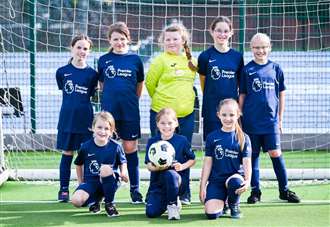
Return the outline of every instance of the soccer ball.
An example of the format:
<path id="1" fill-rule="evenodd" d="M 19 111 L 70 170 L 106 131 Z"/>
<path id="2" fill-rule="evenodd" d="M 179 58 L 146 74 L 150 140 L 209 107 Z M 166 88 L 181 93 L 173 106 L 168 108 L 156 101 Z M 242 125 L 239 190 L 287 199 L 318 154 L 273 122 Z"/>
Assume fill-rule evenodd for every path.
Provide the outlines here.
<path id="1" fill-rule="evenodd" d="M 153 143 L 150 147 L 148 151 L 149 160 L 156 166 L 159 167 L 167 167 L 171 165 L 174 159 L 175 155 L 175 149 L 169 142 L 161 140 L 160 141 Z"/>

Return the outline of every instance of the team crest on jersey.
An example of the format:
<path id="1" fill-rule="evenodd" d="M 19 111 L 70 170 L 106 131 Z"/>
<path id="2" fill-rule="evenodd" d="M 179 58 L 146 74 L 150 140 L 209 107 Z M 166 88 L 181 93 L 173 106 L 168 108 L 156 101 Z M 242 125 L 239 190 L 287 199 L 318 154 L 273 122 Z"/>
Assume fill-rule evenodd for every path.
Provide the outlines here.
<path id="1" fill-rule="evenodd" d="M 175 69 L 175 74 L 178 76 L 182 76 L 184 74 L 184 70 L 177 69 L 176 71 Z"/>
<path id="2" fill-rule="evenodd" d="M 100 167 L 97 161 L 96 160 L 92 160 L 90 164 L 89 165 L 89 169 L 90 173 L 95 174 L 99 174 Z"/>
<path id="3" fill-rule="evenodd" d="M 114 78 L 116 75 L 116 71 L 113 65 L 109 65 L 105 71 L 105 75 L 109 78 Z"/>
<path id="4" fill-rule="evenodd" d="M 211 72 L 211 78 L 215 80 L 217 80 L 221 77 L 221 73 L 218 67 L 219 66 L 213 66 Z"/>
<path id="5" fill-rule="evenodd" d="M 231 79 L 235 77 L 235 73 L 234 71 L 226 70 L 221 69 L 223 70 L 221 70 L 217 67 L 219 66 L 213 66 L 211 72 L 211 78 L 215 80 L 217 80 L 221 78 Z"/>
<path id="6" fill-rule="evenodd" d="M 223 150 L 222 145 L 217 145 L 215 148 L 214 153 L 215 151 L 215 158 L 218 159 L 222 159 L 224 156 L 224 148 Z"/>
<path id="7" fill-rule="evenodd" d="M 263 86 L 262 83 L 259 78 L 254 78 L 252 83 L 252 87 L 253 91 L 258 92 L 262 89 Z"/>
<path id="8" fill-rule="evenodd" d="M 74 90 L 74 86 L 72 80 L 67 80 L 64 86 L 64 90 L 67 94 L 71 94 Z"/>

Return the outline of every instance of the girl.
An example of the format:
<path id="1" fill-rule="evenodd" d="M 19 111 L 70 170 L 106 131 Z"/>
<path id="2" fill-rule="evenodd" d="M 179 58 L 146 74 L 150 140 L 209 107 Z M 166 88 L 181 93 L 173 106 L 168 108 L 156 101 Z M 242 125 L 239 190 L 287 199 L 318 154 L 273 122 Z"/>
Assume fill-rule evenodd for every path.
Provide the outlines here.
<path id="1" fill-rule="evenodd" d="M 229 47 L 229 40 L 233 34 L 232 23 L 227 17 L 221 16 L 214 19 L 210 26 L 210 33 L 214 41 L 214 45 L 201 53 L 198 59 L 198 72 L 200 75 L 200 79 L 201 89 L 203 93 L 202 115 L 203 119 L 203 137 L 204 141 L 209 133 L 216 129 L 221 128 L 221 124 L 217 116 L 217 112 L 216 107 L 220 101 L 226 98 L 232 98 L 238 101 L 238 82 L 241 70 L 244 65 L 242 54 Z"/>
<path id="2" fill-rule="evenodd" d="M 186 29 L 182 24 L 175 23 L 165 27 L 159 38 L 159 43 L 162 43 L 164 47 L 164 53 L 161 54 L 154 59 L 151 64 L 146 79 L 146 87 L 151 98 L 150 123 L 151 136 L 155 136 L 157 133 L 156 118 L 157 113 L 163 108 L 168 107 L 172 108 L 178 114 L 179 130 L 179 134 L 184 135 L 188 140 L 191 143 L 194 128 L 194 106 L 195 94 L 193 88 L 196 73 L 196 69 L 192 63 L 191 56 L 188 46 L 189 35 Z M 184 204 L 190 204 L 190 199 L 189 174 L 187 184 L 183 186 L 184 193 L 180 198 Z M 186 57 L 182 52 L 184 48 L 186 52 Z"/>
<path id="3" fill-rule="evenodd" d="M 139 101 L 142 90 L 144 78 L 144 71 L 142 62 L 138 56 L 129 52 L 130 33 L 125 23 L 118 22 L 111 25 L 109 29 L 108 38 L 110 45 L 110 51 L 106 54 L 100 57 L 98 64 L 98 71 L 100 75 L 100 86 L 103 90 L 103 94 L 101 102 L 101 106 L 102 110 L 111 112 L 115 118 L 118 134 L 121 139 L 126 156 L 130 183 L 130 193 L 133 204 L 143 203 L 142 195 L 139 190 L 139 166 L 137 148 L 137 139 L 141 137 L 140 126 Z"/>
<path id="4" fill-rule="evenodd" d="M 174 110 L 170 108 L 164 108 L 159 111 L 156 117 L 157 126 L 161 135 L 157 135 L 149 139 L 146 149 L 148 151 L 150 146 L 154 143 L 160 140 L 165 140 L 172 144 L 175 150 L 175 158 L 176 162 L 171 166 L 163 168 L 157 167 L 150 162 L 147 151 L 146 153 L 145 162 L 149 171 L 151 172 L 149 189 L 146 198 L 146 213 L 147 217 L 152 218 L 161 216 L 167 209 L 168 213 L 168 219 L 180 219 L 180 201 L 178 204 L 178 196 L 182 188 L 183 182 L 180 187 L 180 181 L 186 180 L 187 169 L 188 169 L 195 164 L 195 155 L 191 149 L 190 143 L 187 141 L 186 137 L 176 134 L 175 133 L 175 129 L 178 125 L 178 121 Z"/>
<path id="5" fill-rule="evenodd" d="M 71 165 L 73 157 L 73 151 L 79 149 L 81 143 L 91 138 L 93 134 L 88 130 L 91 126 L 93 118 L 93 111 L 90 99 L 94 94 L 98 79 L 96 71 L 87 65 L 86 61 L 92 46 L 91 40 L 85 35 L 76 35 L 71 42 L 71 53 L 72 57 L 67 65 L 60 68 L 56 71 L 56 78 L 58 87 L 62 92 L 62 102 L 57 129 L 58 129 L 57 140 L 57 149 L 63 150 L 59 168 L 60 174 L 60 189 L 58 195 L 58 200 L 62 202 L 68 202 L 69 198 L 69 184 L 71 172 Z"/>
<path id="6" fill-rule="evenodd" d="M 252 145 L 252 167 L 251 194 L 247 201 L 249 204 L 253 204 L 261 200 L 261 194 L 259 180 L 259 158 L 260 148 L 263 148 L 263 151 L 268 153 L 271 158 L 273 166 L 279 185 L 279 198 L 294 203 L 299 203 L 300 199 L 295 193 L 289 190 L 287 174 L 283 157 L 281 152 L 280 141 L 280 134 L 282 131 L 282 120 L 284 111 L 285 85 L 283 72 L 277 63 L 272 62 L 268 59 L 271 49 L 270 39 L 266 34 L 258 33 L 251 38 L 251 48 L 255 59 L 248 63 L 243 69 L 240 84 L 240 106 L 243 111 L 243 125 L 244 131 L 248 134 L 251 139 Z"/>
<path id="7" fill-rule="evenodd" d="M 115 217 L 119 215 L 113 203 L 115 193 L 118 187 L 120 177 L 123 181 L 128 182 L 125 156 L 122 147 L 114 140 L 110 139 L 115 131 L 115 121 L 111 114 L 107 112 L 101 112 L 95 115 L 92 127 L 92 130 L 94 134 L 94 139 L 91 139 L 82 144 L 77 157 L 74 162 L 76 165 L 76 169 L 79 186 L 77 188 L 72 197 L 72 204 L 77 207 L 88 206 L 91 213 L 100 213 L 100 202 L 103 196 L 105 197 L 105 211 L 109 217 Z M 117 169 L 119 165 L 120 172 L 119 174 Z"/>
<path id="8" fill-rule="evenodd" d="M 240 116 L 240 110 L 237 102 L 233 99 L 223 99 L 219 105 L 217 115 L 222 124 L 222 128 L 214 131 L 208 135 L 206 141 L 205 156 L 202 170 L 199 195 L 201 202 L 205 204 L 205 213 L 208 219 L 216 219 L 222 215 L 225 201 L 227 200 L 231 213 L 231 218 L 240 218 L 239 203 L 240 195 L 248 189 L 250 183 L 251 173 L 251 147 L 249 137 L 245 135 L 239 125 L 238 120 Z M 240 167 L 241 163 L 243 164 L 244 178 L 240 175 Z"/>

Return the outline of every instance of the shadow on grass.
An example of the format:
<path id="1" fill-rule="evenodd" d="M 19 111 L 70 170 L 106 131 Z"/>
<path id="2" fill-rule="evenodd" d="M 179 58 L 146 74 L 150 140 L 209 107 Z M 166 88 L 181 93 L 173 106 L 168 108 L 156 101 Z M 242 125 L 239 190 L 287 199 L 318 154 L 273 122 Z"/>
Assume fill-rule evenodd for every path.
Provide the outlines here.
<path id="1" fill-rule="evenodd" d="M 181 220 L 177 222 L 169 221 L 167 219 L 167 215 L 165 214 L 158 218 L 150 219 L 145 216 L 145 205 L 133 205 L 126 203 L 120 203 L 116 205 L 121 216 L 114 218 L 108 218 L 103 210 L 101 214 L 90 214 L 87 208 L 75 208 L 70 204 L 57 203 L 49 204 L 40 204 L 36 203 L 32 204 L 12 204 L 0 203 L 0 218 L 1 226 L 43 226 L 80 225 L 99 226 L 114 223 L 118 226 L 124 226 L 128 227 L 133 226 L 150 226 L 171 224 L 172 225 L 176 223 L 180 225 L 186 223 L 191 225 L 191 222 L 210 224 L 206 218 L 201 204 L 195 203 L 189 206 L 184 206 L 181 215 Z M 283 202 L 281 203 L 269 202 L 271 203 L 260 203 L 252 205 L 243 204 L 242 208 L 246 211 L 250 208 L 266 208 L 284 206 L 289 207 L 294 206 L 298 207 L 315 206 L 329 206 L 329 204 L 323 203 L 309 203 L 291 204 Z M 226 220 L 229 216 L 225 216 Z"/>

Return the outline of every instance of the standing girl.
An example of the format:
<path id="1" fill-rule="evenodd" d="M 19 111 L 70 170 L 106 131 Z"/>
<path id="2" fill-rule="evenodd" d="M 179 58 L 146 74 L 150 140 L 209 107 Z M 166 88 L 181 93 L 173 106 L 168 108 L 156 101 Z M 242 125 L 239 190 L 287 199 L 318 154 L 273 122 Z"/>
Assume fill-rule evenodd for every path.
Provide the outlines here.
<path id="1" fill-rule="evenodd" d="M 151 136 L 155 136 L 157 133 L 156 118 L 157 113 L 163 108 L 168 107 L 173 108 L 178 117 L 179 129 L 178 128 L 179 134 L 184 135 L 190 144 L 192 142 L 192 138 L 194 127 L 194 106 L 195 94 L 193 88 L 196 73 L 196 69 L 193 64 L 191 59 L 191 55 L 188 47 L 189 35 L 186 29 L 182 24 L 175 23 L 165 27 L 159 38 L 159 43 L 163 44 L 165 52 L 153 59 L 146 77 L 146 87 L 151 98 L 150 123 Z M 188 173 L 187 185 L 183 185 L 184 191 L 180 198 L 184 204 L 190 204 L 190 196 L 189 175 Z M 186 51 L 186 55 L 182 53 L 184 49 Z"/>
<path id="2" fill-rule="evenodd" d="M 200 79 L 201 89 L 203 93 L 202 115 L 203 119 L 203 137 L 204 141 L 209 133 L 216 129 L 221 128 L 221 124 L 217 116 L 217 112 L 216 107 L 221 100 L 228 98 L 232 98 L 238 101 L 238 82 L 241 70 L 244 65 L 242 54 L 229 47 L 229 40 L 233 34 L 232 23 L 227 17 L 221 16 L 214 19 L 210 26 L 210 33 L 214 41 L 214 45 L 201 53 L 198 59 L 198 72 L 200 75 Z"/>
<path id="3" fill-rule="evenodd" d="M 225 201 L 227 200 L 231 213 L 231 218 L 240 218 L 239 203 L 240 195 L 248 189 L 251 177 L 251 147 L 249 137 L 245 135 L 239 125 L 238 120 L 240 116 L 240 110 L 237 102 L 233 99 L 224 99 L 219 103 L 217 115 L 222 124 L 222 128 L 214 131 L 208 135 L 206 141 L 205 156 L 202 170 L 200 186 L 200 201 L 205 204 L 205 213 L 208 219 L 216 219 L 222 215 Z M 240 168 L 241 162 L 243 165 L 244 175 L 240 175 Z"/>
<path id="4" fill-rule="evenodd" d="M 282 131 L 282 122 L 284 110 L 285 94 L 285 90 L 284 75 L 282 70 L 278 64 L 269 60 L 269 55 L 271 51 L 271 46 L 270 39 L 266 34 L 260 33 L 256 33 L 252 38 L 250 43 L 254 58 L 255 59 L 251 61 L 242 69 L 242 77 L 240 83 L 240 105 L 243 112 L 243 116 L 242 120 L 244 131 L 248 134 L 251 139 L 252 147 L 252 167 L 251 194 L 248 198 L 247 203 L 253 204 L 261 200 L 261 193 L 259 179 L 259 160 L 260 148 L 269 153 L 278 182 L 279 190 L 279 199 L 294 203 L 299 203 L 300 199 L 293 191 L 289 190 L 287 173 L 283 156 L 282 155 L 280 141 L 280 134 Z"/>
<path id="5" fill-rule="evenodd" d="M 110 51 L 104 55 L 100 57 L 98 64 L 98 71 L 100 75 L 100 86 L 103 91 L 101 106 L 102 110 L 108 111 L 114 116 L 116 123 L 118 135 L 122 140 L 123 147 L 126 155 L 130 184 L 130 193 L 133 204 L 143 203 L 142 195 L 139 190 L 139 164 L 137 148 L 137 139 L 141 137 L 140 126 L 139 99 L 141 95 L 144 78 L 144 73 L 143 64 L 139 57 L 135 54 L 129 53 L 130 33 L 125 23 L 118 22 L 111 25 L 109 29 L 108 38 L 110 45 Z"/>
<path id="6" fill-rule="evenodd" d="M 190 144 L 184 136 L 175 134 L 175 130 L 178 125 L 178 121 L 174 110 L 170 108 L 164 108 L 159 111 L 156 117 L 157 126 L 160 132 L 161 133 L 149 139 L 146 149 L 148 151 L 150 146 L 157 141 L 164 140 L 170 143 L 175 148 L 175 158 L 176 162 L 171 166 L 163 168 L 157 167 L 150 162 L 148 152 L 146 152 L 145 162 L 149 171 L 151 172 L 149 189 L 146 198 L 146 213 L 147 217 L 152 218 L 161 216 L 167 209 L 168 213 L 168 219 L 180 219 L 180 202 L 178 202 L 178 197 L 182 189 L 183 184 L 180 182 L 184 180 L 188 169 L 195 164 L 195 155 L 191 149 Z"/>
<path id="7" fill-rule="evenodd" d="M 111 114 L 107 112 L 100 112 L 95 117 L 92 126 L 92 130 L 94 134 L 94 139 L 91 139 L 82 144 L 77 157 L 75 160 L 77 175 L 79 185 L 72 197 L 72 204 L 77 207 L 88 206 L 91 213 L 100 213 L 100 201 L 104 195 L 105 208 L 106 214 L 110 217 L 115 217 L 119 215 L 118 211 L 113 203 L 114 197 L 120 181 L 119 178 L 128 183 L 125 154 L 122 147 L 115 141 L 111 139 L 112 136 L 115 131 L 115 121 Z M 118 173 L 118 166 L 120 171 Z"/>
<path id="8" fill-rule="evenodd" d="M 92 134 L 89 130 L 92 124 L 93 116 L 93 111 L 90 99 L 94 94 L 98 79 L 97 72 L 89 66 L 87 65 L 86 60 L 92 46 L 91 40 L 85 35 L 76 35 L 71 42 L 71 51 L 72 57 L 67 65 L 60 68 L 56 71 L 56 78 L 58 87 L 62 92 L 62 103 L 57 130 L 58 128 L 57 141 L 57 149 L 63 150 L 59 168 L 60 174 L 60 189 L 58 195 L 58 200 L 62 202 L 68 202 L 69 198 L 69 184 L 71 172 L 71 165 L 74 151 L 80 148 L 81 143 L 91 138 Z"/>

